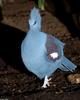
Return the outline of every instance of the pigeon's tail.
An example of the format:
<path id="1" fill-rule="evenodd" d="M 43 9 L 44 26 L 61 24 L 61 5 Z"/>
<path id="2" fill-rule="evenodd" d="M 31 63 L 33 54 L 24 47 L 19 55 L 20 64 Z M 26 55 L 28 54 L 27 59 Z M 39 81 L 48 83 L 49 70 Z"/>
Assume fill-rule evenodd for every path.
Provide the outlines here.
<path id="1" fill-rule="evenodd" d="M 77 66 L 74 64 L 69 60 L 65 57 L 63 57 L 62 64 L 60 68 L 61 70 L 65 71 L 69 71 L 73 72 Z"/>

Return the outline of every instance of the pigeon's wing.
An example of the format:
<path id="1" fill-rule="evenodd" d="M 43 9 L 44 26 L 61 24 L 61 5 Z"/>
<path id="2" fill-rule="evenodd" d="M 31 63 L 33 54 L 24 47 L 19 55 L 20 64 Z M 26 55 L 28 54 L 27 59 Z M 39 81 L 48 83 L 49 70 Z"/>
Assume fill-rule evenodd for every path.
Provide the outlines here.
<path id="1" fill-rule="evenodd" d="M 47 35 L 46 47 L 48 56 L 48 58 L 54 61 L 58 59 L 63 55 L 63 51 L 64 43 L 59 40 L 51 35 Z"/>

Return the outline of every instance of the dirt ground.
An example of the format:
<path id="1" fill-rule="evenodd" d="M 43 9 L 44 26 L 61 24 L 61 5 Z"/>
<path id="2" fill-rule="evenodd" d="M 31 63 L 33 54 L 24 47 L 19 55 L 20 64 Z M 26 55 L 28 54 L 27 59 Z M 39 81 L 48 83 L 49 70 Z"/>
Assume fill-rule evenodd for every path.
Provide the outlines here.
<path id="1" fill-rule="evenodd" d="M 59 70 L 56 71 L 52 76 L 51 87 L 44 89 L 41 88 L 43 81 L 44 80 L 39 80 L 35 75 L 27 71 L 27 70 L 22 62 L 20 54 L 20 47 L 21 43 L 25 36 L 27 31 L 28 31 L 28 20 L 31 9 L 35 6 L 36 6 L 34 2 L 30 0 L 13 0 L 15 1 L 11 3 L 7 1 L 7 2 L 3 4 L 2 12 L 3 18 L 3 19 L 0 24 L 0 100 L 79 100 L 80 98 L 80 84 L 75 83 L 75 84 L 70 83 L 67 78 L 70 74 L 80 74 L 80 41 L 78 37 L 73 38 L 67 29 L 56 17 L 51 15 L 52 14 L 46 11 L 41 12 L 42 20 L 42 31 L 46 32 L 49 34 L 55 35 L 58 38 L 62 41 L 66 43 L 64 50 L 65 56 L 67 57 L 73 62 L 77 65 L 77 69 L 73 72 L 75 73 L 67 72 L 63 72 Z"/>

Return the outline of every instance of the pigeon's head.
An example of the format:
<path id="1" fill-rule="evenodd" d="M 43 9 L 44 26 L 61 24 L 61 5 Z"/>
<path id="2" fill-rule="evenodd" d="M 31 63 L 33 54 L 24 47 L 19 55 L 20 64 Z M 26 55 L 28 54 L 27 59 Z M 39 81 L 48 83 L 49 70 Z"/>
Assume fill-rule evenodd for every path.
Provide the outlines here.
<path id="1" fill-rule="evenodd" d="M 31 12 L 29 22 L 30 29 L 36 30 L 40 30 L 41 28 L 41 17 L 38 9 L 34 7 Z"/>

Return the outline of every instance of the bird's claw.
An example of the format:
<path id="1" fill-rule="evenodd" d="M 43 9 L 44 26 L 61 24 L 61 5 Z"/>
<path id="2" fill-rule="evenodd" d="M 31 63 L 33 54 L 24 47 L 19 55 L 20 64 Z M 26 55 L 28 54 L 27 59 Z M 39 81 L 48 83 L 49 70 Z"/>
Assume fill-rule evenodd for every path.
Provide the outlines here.
<path id="1" fill-rule="evenodd" d="M 49 80 L 47 76 L 45 76 L 44 82 L 42 86 L 42 88 L 46 88 L 50 86 L 50 84 L 51 78 L 49 78 Z"/>

